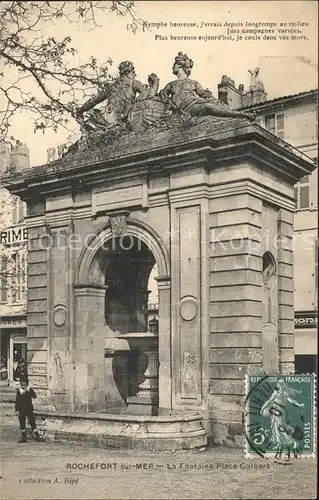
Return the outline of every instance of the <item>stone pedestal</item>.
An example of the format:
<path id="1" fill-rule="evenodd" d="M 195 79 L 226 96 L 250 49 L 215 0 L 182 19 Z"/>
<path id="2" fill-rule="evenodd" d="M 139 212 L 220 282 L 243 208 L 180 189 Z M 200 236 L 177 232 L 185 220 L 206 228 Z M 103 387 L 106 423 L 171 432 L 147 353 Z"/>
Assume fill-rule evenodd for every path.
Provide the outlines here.
<path id="1" fill-rule="evenodd" d="M 136 386 L 135 388 L 136 394 L 127 397 L 128 411 L 134 414 L 157 415 L 159 399 L 158 396 L 158 367 L 159 363 L 158 354 L 158 335 L 148 332 L 136 332 L 123 335 L 119 338 L 125 338 L 129 344 L 135 361 L 131 369 L 130 377 L 136 381 Z"/>

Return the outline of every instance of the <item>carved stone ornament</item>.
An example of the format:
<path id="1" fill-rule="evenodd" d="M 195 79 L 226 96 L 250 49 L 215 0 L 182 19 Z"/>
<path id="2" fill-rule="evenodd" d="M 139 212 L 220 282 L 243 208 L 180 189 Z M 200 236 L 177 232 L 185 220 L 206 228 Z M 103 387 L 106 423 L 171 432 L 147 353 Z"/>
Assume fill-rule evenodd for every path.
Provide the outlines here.
<path id="1" fill-rule="evenodd" d="M 82 136 L 75 144 L 71 146 L 66 154 L 80 152 L 91 147 L 102 140 L 104 144 L 116 140 L 117 136 L 125 133 L 141 133 L 151 128 L 173 128 L 177 125 L 175 118 L 185 120 L 194 117 L 211 116 L 229 118 L 245 118 L 252 121 L 256 118 L 251 114 L 232 110 L 231 108 L 214 97 L 209 89 L 204 89 L 199 82 L 190 78 L 193 62 L 187 55 L 179 52 L 174 61 L 173 70 L 176 80 L 170 82 L 158 93 L 159 79 L 156 74 L 151 73 L 148 78 L 148 84 L 146 85 L 137 80 L 134 66 L 131 61 L 123 61 L 119 66 L 119 75 L 112 83 L 77 109 L 77 120 L 81 127 Z M 99 103 L 103 103 L 99 109 L 93 109 Z"/>
<path id="2" fill-rule="evenodd" d="M 180 314 L 183 320 L 186 321 L 190 321 L 194 319 L 197 313 L 197 305 L 196 301 L 192 298 L 185 298 L 181 304 L 180 309 Z"/>
<path id="3" fill-rule="evenodd" d="M 112 234 L 113 237 L 119 237 L 125 235 L 127 231 L 127 214 L 120 214 L 118 215 L 110 216 L 110 222 Z"/>
<path id="4" fill-rule="evenodd" d="M 53 318 L 55 325 L 60 327 L 64 325 L 66 321 L 66 317 L 67 315 L 65 306 L 61 304 L 54 306 L 53 317 Z"/>
<path id="5" fill-rule="evenodd" d="M 156 95 L 158 89 L 159 81 L 157 75 L 153 73 L 148 76 L 148 85 L 145 85 L 136 79 L 135 67 L 131 61 L 123 61 L 119 66 L 119 76 L 109 85 L 103 90 L 83 104 L 77 111 L 78 120 L 82 127 L 82 133 L 89 134 L 93 132 L 102 133 L 115 126 L 132 130 L 138 132 L 147 127 L 148 123 L 147 118 L 143 128 L 144 115 L 149 115 L 152 123 L 152 113 L 148 113 L 148 107 L 145 102 L 150 103 Z M 98 109 L 93 109 L 96 105 L 106 101 L 106 105 Z M 161 102 L 162 106 L 161 111 L 165 111 L 165 106 Z M 86 118 L 83 113 L 87 113 Z M 134 105 L 136 109 L 134 114 Z"/>

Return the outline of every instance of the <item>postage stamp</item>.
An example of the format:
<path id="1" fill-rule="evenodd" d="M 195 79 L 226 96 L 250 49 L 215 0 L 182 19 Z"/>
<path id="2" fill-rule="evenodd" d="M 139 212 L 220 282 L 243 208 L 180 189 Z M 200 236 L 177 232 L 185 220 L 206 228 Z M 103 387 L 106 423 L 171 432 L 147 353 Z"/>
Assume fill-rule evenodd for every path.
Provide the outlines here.
<path id="1" fill-rule="evenodd" d="M 258 455 L 266 458 L 285 459 L 316 456 L 316 374 L 301 374 L 283 375 L 277 374 L 275 375 L 246 375 L 246 396 L 243 416 L 246 441 L 246 457 L 254 457 Z"/>

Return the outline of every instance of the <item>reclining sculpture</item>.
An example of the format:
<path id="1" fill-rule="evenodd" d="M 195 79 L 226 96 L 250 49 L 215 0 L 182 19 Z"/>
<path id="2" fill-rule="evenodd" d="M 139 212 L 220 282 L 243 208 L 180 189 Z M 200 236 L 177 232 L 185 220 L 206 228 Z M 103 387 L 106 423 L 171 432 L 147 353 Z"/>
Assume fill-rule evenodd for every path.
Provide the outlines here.
<path id="1" fill-rule="evenodd" d="M 199 82 L 190 78 L 193 62 L 187 55 L 179 52 L 175 59 L 172 70 L 177 79 L 170 82 L 158 93 L 159 79 L 157 75 L 153 73 L 148 76 L 148 86 L 137 80 L 134 66 L 131 61 L 123 61 L 119 66 L 119 76 L 106 88 L 90 99 L 76 110 L 77 121 L 81 124 L 82 138 L 82 144 L 90 135 L 103 134 L 107 138 L 108 132 L 115 128 L 136 133 L 140 133 L 151 127 L 157 127 L 161 124 L 168 124 L 171 116 L 190 117 L 212 116 L 230 118 L 244 118 L 254 122 L 254 115 L 247 113 L 235 111 L 215 98 L 209 89 L 204 89 Z M 94 109 L 97 104 L 106 102 L 106 105 L 100 109 Z"/>

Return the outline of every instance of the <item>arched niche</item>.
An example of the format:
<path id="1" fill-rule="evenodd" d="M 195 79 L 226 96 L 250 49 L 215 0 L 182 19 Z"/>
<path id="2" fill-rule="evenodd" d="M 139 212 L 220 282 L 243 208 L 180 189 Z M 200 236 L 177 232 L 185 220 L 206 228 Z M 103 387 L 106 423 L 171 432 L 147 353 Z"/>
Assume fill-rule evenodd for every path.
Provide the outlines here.
<path id="1" fill-rule="evenodd" d="M 91 357 L 90 371 L 99 372 L 96 376 L 101 380 L 103 370 L 101 353 L 105 345 L 105 353 L 113 351 L 106 372 L 106 380 L 105 384 L 106 400 L 116 400 L 115 391 L 111 394 L 115 371 L 115 363 L 114 356 L 119 354 L 125 341 L 123 336 L 147 330 L 147 310 L 148 282 L 151 270 L 156 262 L 158 273 L 157 277 L 159 302 L 158 325 L 159 392 L 160 406 L 171 407 L 171 354 L 169 346 L 171 345 L 170 294 L 170 264 L 168 252 L 160 238 L 153 229 L 142 223 L 133 219 L 127 219 L 125 235 L 113 235 L 111 223 L 96 232 L 89 240 L 81 252 L 75 274 L 75 321 L 76 325 L 75 340 L 75 358 L 83 356 L 82 345 L 86 346 L 85 338 L 94 339 L 96 347 L 88 349 Z M 134 252 L 141 252 L 142 258 L 139 266 L 139 258 L 134 257 Z M 129 260 L 122 267 L 121 262 L 124 254 Z M 121 246 L 128 248 L 127 253 L 121 251 Z M 133 346 L 128 342 L 130 351 Z M 117 282 L 121 286 L 116 290 Z M 123 359 L 127 358 L 127 354 L 123 354 Z M 132 317 L 132 311 L 136 313 Z M 124 378 L 121 373 L 120 379 Z M 129 307 L 130 298 L 132 301 Z"/>
<path id="2" fill-rule="evenodd" d="M 277 271 L 277 267 L 275 259 L 273 255 L 268 251 L 267 251 L 263 254 L 262 259 L 262 264 L 263 282 L 264 286 L 268 288 L 272 288 L 274 286 L 276 279 Z"/>

